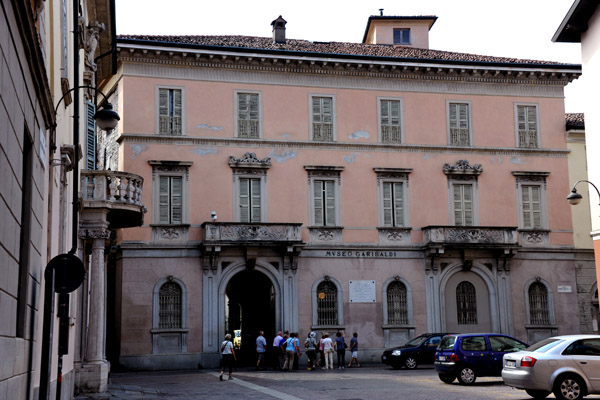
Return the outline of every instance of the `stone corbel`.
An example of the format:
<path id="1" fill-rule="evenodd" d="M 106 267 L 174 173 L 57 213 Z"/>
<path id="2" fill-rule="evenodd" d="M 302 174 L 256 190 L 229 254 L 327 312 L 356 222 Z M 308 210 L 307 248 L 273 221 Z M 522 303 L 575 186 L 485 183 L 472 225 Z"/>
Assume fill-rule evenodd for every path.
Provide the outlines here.
<path id="1" fill-rule="evenodd" d="M 475 258 L 473 252 L 469 250 L 461 250 L 462 270 L 466 272 L 470 271 L 472 267 L 473 263 L 473 259 Z"/>
<path id="2" fill-rule="evenodd" d="M 254 269 L 256 264 L 256 260 L 258 257 L 258 249 L 254 247 L 244 247 L 244 253 L 246 264 L 246 269 L 248 270 L 252 270 Z"/>
<path id="3" fill-rule="evenodd" d="M 203 262 L 203 269 L 206 274 L 210 269 L 214 273 L 216 273 L 218 266 L 218 257 L 221 250 L 221 246 L 205 246 L 202 252 Z"/>
<path id="4" fill-rule="evenodd" d="M 444 253 L 444 249 L 440 247 L 439 248 L 435 247 L 429 249 L 425 262 L 426 262 L 425 267 L 425 271 L 428 275 L 430 273 L 437 274 L 438 272 L 438 268 L 436 264 L 435 265 L 436 258 L 440 257 Z"/>

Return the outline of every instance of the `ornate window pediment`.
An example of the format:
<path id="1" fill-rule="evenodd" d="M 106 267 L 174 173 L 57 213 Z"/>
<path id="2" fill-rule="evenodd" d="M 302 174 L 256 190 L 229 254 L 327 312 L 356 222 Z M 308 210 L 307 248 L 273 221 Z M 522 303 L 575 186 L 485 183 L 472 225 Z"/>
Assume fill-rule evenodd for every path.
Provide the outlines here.
<path id="1" fill-rule="evenodd" d="M 459 160 L 453 165 L 445 163 L 443 167 L 443 172 L 450 177 L 454 178 L 457 176 L 466 175 L 475 177 L 474 179 L 483 172 L 482 164 L 476 164 L 470 165 L 467 160 Z"/>

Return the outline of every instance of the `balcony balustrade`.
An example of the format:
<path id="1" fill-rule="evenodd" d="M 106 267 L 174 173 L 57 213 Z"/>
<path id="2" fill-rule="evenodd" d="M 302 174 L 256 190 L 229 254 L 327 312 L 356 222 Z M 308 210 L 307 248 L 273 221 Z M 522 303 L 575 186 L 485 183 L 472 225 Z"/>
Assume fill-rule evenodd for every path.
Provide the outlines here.
<path id="1" fill-rule="evenodd" d="M 301 223 L 247 223 L 225 222 L 206 222 L 202 223 L 204 242 L 212 242 L 225 244 L 229 243 L 234 244 L 238 244 L 242 242 L 273 244 L 301 243 Z"/>
<path id="2" fill-rule="evenodd" d="M 96 209 L 108 209 L 109 228 L 114 229 L 139 226 L 143 223 L 143 214 L 147 211 L 142 202 L 143 178 L 134 174 L 116 171 L 92 170 L 82 170 L 81 175 L 81 205 L 84 212 Z"/>
<path id="3" fill-rule="evenodd" d="M 461 226 L 428 226 L 422 228 L 423 234 L 424 245 L 431 247 L 446 247 L 467 248 L 471 247 L 480 248 L 495 248 L 518 247 L 517 228 L 513 227 Z"/>

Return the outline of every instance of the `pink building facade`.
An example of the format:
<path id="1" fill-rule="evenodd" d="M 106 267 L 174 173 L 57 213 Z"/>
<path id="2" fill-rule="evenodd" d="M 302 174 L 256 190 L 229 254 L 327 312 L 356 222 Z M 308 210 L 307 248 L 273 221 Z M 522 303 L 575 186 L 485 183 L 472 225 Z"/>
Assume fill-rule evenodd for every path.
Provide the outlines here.
<path id="1" fill-rule="evenodd" d="M 121 37 L 119 42 L 120 74 L 106 89 L 113 91 L 122 118 L 118 132 L 100 143 L 100 168 L 117 168 L 142 176 L 146 186 L 143 202 L 148 210 L 143 226 L 122 231 L 109 279 L 115 304 L 109 315 L 108 353 L 112 360 L 132 369 L 214 367 L 218 362 L 218 346 L 226 332 L 240 331 L 243 354 L 253 355 L 257 330 L 265 330 L 268 341 L 279 330 L 297 331 L 303 338 L 309 331 L 359 333 L 362 361 L 378 361 L 381 350 L 427 331 L 459 332 L 492 331 L 510 334 L 529 342 L 555 334 L 579 333 L 576 261 L 570 210 L 564 198 L 569 188 L 562 88 L 581 73 L 580 66 L 435 51 L 406 45 L 322 43 L 285 39 L 283 18 L 273 22 L 274 38 L 234 37 Z M 381 21 L 410 33 L 391 34 L 390 41 L 424 33 L 423 21 L 435 21 L 434 17 L 370 19 L 368 30 Z"/>

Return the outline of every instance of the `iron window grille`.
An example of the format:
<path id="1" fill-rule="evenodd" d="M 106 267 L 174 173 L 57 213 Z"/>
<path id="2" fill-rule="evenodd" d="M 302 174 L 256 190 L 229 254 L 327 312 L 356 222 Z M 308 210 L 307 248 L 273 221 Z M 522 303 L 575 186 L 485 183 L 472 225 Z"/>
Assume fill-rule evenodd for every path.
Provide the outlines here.
<path id="1" fill-rule="evenodd" d="M 550 323 L 548 301 L 548 291 L 545 285 L 540 282 L 535 282 L 530 285 L 528 292 L 529 298 L 530 324 L 535 325 L 549 325 Z"/>
<path id="2" fill-rule="evenodd" d="M 182 327 L 182 289 L 177 283 L 171 282 L 167 282 L 161 286 L 159 293 L 159 329 L 177 329 Z"/>
<path id="3" fill-rule="evenodd" d="M 390 283 L 387 290 L 387 296 L 388 324 L 393 325 L 405 325 L 409 323 L 408 319 L 407 300 L 407 290 L 405 284 L 399 281 L 395 281 Z"/>
<path id="4" fill-rule="evenodd" d="M 473 284 L 463 280 L 457 287 L 456 291 L 457 313 L 458 325 L 477 325 L 477 313 L 476 294 L 476 290 Z"/>
<path id="5" fill-rule="evenodd" d="M 322 281 L 317 288 L 317 324 L 323 326 L 334 325 L 338 325 L 338 308 L 337 289 L 334 283 L 327 281 Z"/>

